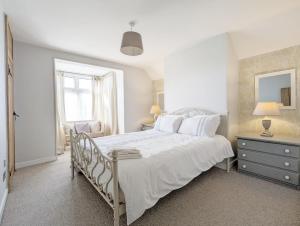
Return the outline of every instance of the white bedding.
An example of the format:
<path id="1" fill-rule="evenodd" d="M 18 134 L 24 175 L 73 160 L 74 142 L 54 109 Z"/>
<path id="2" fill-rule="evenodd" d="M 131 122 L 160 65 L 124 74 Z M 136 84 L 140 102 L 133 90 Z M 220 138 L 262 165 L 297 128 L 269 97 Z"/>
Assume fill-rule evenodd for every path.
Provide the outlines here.
<path id="1" fill-rule="evenodd" d="M 212 167 L 217 163 L 222 161 L 226 158 L 233 156 L 233 152 L 229 141 L 222 136 L 218 135 L 214 137 L 201 137 L 175 133 L 169 133 L 152 130 L 145 131 L 113 136 L 102 137 L 93 139 L 103 153 L 110 151 L 112 146 L 126 146 L 135 147 L 140 150 L 143 157 L 142 159 L 119 160 L 119 184 L 124 194 L 126 203 L 127 223 L 128 225 L 140 217 L 147 209 L 151 207 L 161 198 L 170 192 L 185 185 L 198 175 Z"/>

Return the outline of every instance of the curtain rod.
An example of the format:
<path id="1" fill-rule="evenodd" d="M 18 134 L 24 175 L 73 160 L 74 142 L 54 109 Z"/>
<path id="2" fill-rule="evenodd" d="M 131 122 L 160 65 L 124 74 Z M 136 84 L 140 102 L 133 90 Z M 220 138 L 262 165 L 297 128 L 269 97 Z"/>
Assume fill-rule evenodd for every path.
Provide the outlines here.
<path id="1" fill-rule="evenodd" d="M 75 75 L 89 76 L 93 77 L 91 76 L 97 76 L 101 77 L 111 72 L 114 72 L 112 71 L 111 71 L 102 75 L 93 75 L 78 73 L 66 71 L 56 70 L 56 71 L 64 73 L 74 74 Z"/>

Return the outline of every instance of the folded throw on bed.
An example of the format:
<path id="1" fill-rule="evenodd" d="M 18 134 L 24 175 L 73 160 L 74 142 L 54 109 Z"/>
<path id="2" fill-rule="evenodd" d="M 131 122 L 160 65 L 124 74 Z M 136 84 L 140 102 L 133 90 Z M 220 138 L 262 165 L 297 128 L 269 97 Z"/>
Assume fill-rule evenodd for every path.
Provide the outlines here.
<path id="1" fill-rule="evenodd" d="M 108 154 L 109 157 L 112 157 L 112 153 L 113 151 L 117 151 L 117 158 L 118 160 L 131 159 L 137 159 L 142 157 L 142 156 L 139 150 L 133 147 L 112 147 L 112 149 Z"/>

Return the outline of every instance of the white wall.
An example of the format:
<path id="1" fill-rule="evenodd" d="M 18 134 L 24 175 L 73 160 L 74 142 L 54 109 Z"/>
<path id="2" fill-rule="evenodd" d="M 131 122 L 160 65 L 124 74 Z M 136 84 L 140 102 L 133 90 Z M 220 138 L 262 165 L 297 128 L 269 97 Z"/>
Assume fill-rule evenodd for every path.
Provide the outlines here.
<path id="1" fill-rule="evenodd" d="M 54 98 L 54 58 L 63 59 L 78 62 L 124 70 L 124 86 L 125 132 L 135 131 L 139 128 L 142 121 L 149 116 L 149 111 L 152 101 L 152 81 L 143 70 L 110 62 L 94 59 L 39 47 L 19 42 L 15 42 L 14 48 L 15 54 L 15 111 L 22 116 L 16 123 L 16 165 L 23 166 L 28 160 L 30 164 L 34 160 L 49 160 L 55 156 L 55 121 Z"/>
<path id="2" fill-rule="evenodd" d="M 7 168 L 7 166 L 4 166 L 4 159 L 7 163 L 7 118 L 6 113 L 7 115 L 6 100 L 6 64 L 5 60 L 6 56 L 5 51 L 5 33 L 3 5 L 3 1 L 0 0 L 0 217 L 2 216 L 2 212 L 4 207 L 7 191 L 7 182 L 2 180 L 3 173 Z"/>
<path id="3" fill-rule="evenodd" d="M 228 121 L 233 123 L 228 125 L 227 132 L 231 129 L 236 129 L 238 118 L 238 102 L 237 98 L 238 90 L 238 63 L 228 35 L 222 34 L 201 42 L 189 48 L 176 52 L 166 58 L 165 71 L 165 107 L 167 111 L 172 111 L 179 108 L 186 107 L 198 107 L 228 116 Z"/>
<path id="4" fill-rule="evenodd" d="M 165 106 L 167 111 L 183 107 L 199 107 L 216 112 L 223 113 L 227 113 L 227 107 L 226 100 L 227 96 L 226 83 L 227 43 L 227 35 L 220 35 L 202 42 L 190 48 L 174 53 L 166 58 L 165 73 Z"/>

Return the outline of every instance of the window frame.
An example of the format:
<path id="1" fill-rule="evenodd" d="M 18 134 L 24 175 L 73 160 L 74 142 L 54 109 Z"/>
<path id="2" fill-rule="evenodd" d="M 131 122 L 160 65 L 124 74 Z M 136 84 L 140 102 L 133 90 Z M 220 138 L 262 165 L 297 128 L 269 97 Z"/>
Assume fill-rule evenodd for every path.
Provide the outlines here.
<path id="1" fill-rule="evenodd" d="M 93 121 L 93 106 L 92 108 L 91 115 L 91 119 L 77 120 L 67 120 L 66 113 L 65 94 L 66 91 L 70 91 L 76 93 L 77 99 L 78 99 L 79 107 L 80 109 L 81 102 L 79 97 L 81 93 L 90 93 L 92 96 L 92 104 L 93 102 L 93 80 L 92 76 L 86 75 L 77 74 L 75 73 L 65 72 L 63 76 L 64 79 L 66 77 L 74 79 L 74 88 L 66 87 L 65 86 L 65 81 L 63 78 L 63 100 L 64 114 L 65 122 L 69 123 L 84 122 L 89 122 Z M 91 90 L 87 89 L 79 88 L 79 79 L 83 79 L 90 80 L 91 82 Z"/>

